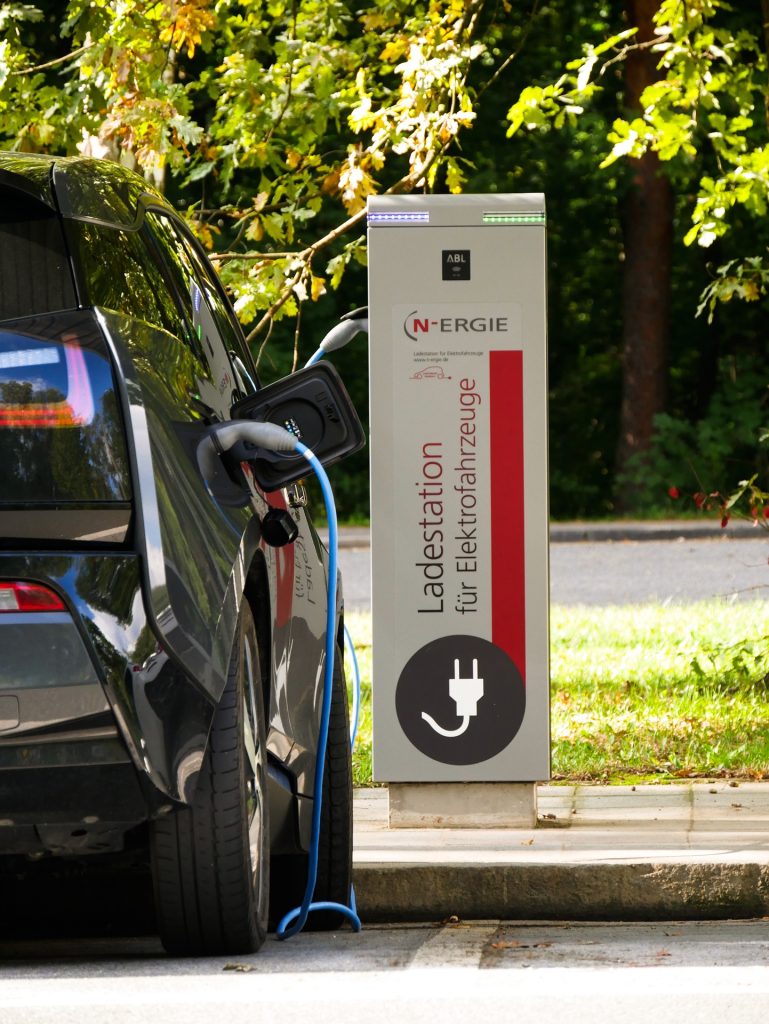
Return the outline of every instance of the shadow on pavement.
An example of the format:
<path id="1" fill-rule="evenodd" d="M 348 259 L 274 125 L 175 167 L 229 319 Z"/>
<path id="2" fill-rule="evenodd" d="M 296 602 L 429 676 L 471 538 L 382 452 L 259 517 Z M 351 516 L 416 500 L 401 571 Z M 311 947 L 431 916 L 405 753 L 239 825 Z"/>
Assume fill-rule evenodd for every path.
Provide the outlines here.
<path id="1" fill-rule="evenodd" d="M 17 939 L 50 939 L 96 937 L 121 937 L 155 935 L 156 930 L 151 878 L 148 865 L 122 859 L 90 864 L 87 859 L 52 859 L 32 863 L 22 857 L 4 857 L 0 863 L 0 905 L 2 909 L 2 942 Z"/>

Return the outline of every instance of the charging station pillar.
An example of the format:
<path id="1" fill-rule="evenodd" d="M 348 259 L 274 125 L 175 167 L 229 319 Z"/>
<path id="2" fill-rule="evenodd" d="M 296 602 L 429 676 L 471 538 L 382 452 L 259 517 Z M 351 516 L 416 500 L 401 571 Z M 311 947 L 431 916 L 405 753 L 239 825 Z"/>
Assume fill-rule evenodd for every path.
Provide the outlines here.
<path id="1" fill-rule="evenodd" d="M 373 768 L 375 780 L 390 782 L 391 824 L 533 824 L 536 816 L 534 783 L 550 775 L 548 636 L 548 521 L 545 213 L 542 194 L 371 197 L 368 207 L 372 541 L 373 691 Z"/>

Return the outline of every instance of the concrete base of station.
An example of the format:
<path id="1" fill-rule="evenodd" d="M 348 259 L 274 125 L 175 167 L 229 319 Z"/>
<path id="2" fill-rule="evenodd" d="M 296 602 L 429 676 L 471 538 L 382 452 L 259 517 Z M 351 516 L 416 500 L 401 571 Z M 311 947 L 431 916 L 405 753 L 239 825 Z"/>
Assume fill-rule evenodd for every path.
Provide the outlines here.
<path id="1" fill-rule="evenodd" d="M 535 783 L 390 783 L 389 788 L 389 828 L 533 828 L 537 822 L 537 787 Z"/>

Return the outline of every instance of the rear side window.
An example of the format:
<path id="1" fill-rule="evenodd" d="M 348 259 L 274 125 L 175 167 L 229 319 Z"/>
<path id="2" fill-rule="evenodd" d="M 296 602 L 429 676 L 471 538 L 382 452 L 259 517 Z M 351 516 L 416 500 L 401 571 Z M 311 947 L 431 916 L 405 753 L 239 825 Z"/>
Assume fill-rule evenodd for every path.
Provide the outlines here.
<path id="1" fill-rule="evenodd" d="M 92 313 L 76 312 L 21 320 L 0 324 L 0 464 L 3 468 L 0 506 L 64 502 L 122 502 L 130 500 L 129 470 L 121 415 L 114 385 L 108 353 Z"/>
<path id="2" fill-rule="evenodd" d="M 170 252 L 169 266 L 178 271 L 180 267 L 188 280 L 198 282 L 195 289 L 187 288 L 185 297 L 189 304 L 188 313 L 198 329 L 201 319 L 201 306 L 203 301 L 213 321 L 209 329 L 214 328 L 227 349 L 237 351 L 242 345 L 241 338 L 210 271 L 195 248 L 169 216 L 152 212 L 147 214 L 147 219 L 167 256 Z"/>
<path id="3" fill-rule="evenodd" d="M 159 212 L 149 211 L 145 218 L 177 296 L 193 332 L 191 342 L 202 355 L 208 370 L 207 376 L 198 379 L 197 384 L 200 398 L 217 419 L 229 419 L 231 405 L 242 394 L 228 353 L 233 347 L 234 329 L 228 318 L 214 282 L 206 275 L 204 266 L 192 247 L 169 217 Z"/>
<path id="4" fill-rule="evenodd" d="M 55 311 L 75 308 L 77 304 L 73 281 L 66 251 L 61 222 L 56 214 L 43 205 L 13 190 L 0 190 L 0 321 Z"/>
<path id="5" fill-rule="evenodd" d="M 164 329 L 177 336 L 184 329 L 182 320 L 170 291 L 153 255 L 146 245 L 141 232 L 116 229 L 88 223 L 71 222 L 70 232 L 88 290 L 88 304 L 105 308 Z"/>

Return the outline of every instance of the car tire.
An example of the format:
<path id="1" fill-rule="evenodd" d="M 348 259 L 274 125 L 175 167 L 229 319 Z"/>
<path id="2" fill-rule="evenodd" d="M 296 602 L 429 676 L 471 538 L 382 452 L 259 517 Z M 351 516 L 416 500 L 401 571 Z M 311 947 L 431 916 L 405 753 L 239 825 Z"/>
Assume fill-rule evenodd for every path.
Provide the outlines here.
<path id="1" fill-rule="evenodd" d="M 334 669 L 330 721 L 325 762 L 317 879 L 312 902 L 333 902 L 349 905 L 352 887 L 352 762 L 350 744 L 348 703 L 341 649 L 337 648 Z M 284 914 L 301 904 L 306 886 L 309 854 L 273 856 L 271 870 L 271 925 L 276 926 Z M 331 911 L 315 911 L 308 916 L 305 929 L 310 931 L 333 930 L 341 926 L 345 919 L 344 915 Z"/>
<path id="2" fill-rule="evenodd" d="M 256 952 L 264 942 L 267 928 L 269 893 L 269 831 L 267 789 L 266 732 L 257 637 L 250 608 L 243 602 L 224 692 L 216 712 L 192 805 L 150 823 L 150 849 L 158 928 L 163 945 L 169 953 L 181 955 L 224 955 Z"/>

